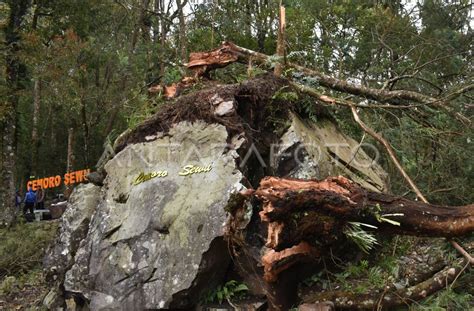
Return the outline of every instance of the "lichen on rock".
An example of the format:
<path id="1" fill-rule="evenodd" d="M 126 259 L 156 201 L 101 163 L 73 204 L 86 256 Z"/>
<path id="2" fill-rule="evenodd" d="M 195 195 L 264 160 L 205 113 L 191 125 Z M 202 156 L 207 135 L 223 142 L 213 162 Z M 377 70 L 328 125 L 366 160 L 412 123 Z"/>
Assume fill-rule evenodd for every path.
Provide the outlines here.
<path id="1" fill-rule="evenodd" d="M 203 253 L 213 251 L 210 247 L 215 239 L 222 238 L 227 219 L 225 208 L 232 193 L 242 190 L 242 174 L 237 170 L 235 161 L 236 151 L 228 149 L 226 142 L 228 134 L 224 126 L 215 124 L 181 122 L 173 126 L 165 137 L 149 142 L 129 145 L 104 166 L 107 173 L 103 189 L 104 193 L 97 212 L 92 219 L 87 237 L 82 241 L 73 266 L 65 275 L 65 290 L 80 293 L 99 309 L 108 308 L 131 308 L 138 309 L 159 307 L 166 308 L 175 303 L 172 296 L 191 287 L 199 288 L 200 284 L 193 284 L 201 270 L 209 269 L 202 260 Z M 153 178 L 137 185 L 132 182 L 141 172 L 153 172 L 166 169 L 168 176 Z M 211 166 L 211 171 L 182 176 L 178 173 L 188 164 Z M 228 265 L 228 254 L 213 254 L 220 259 L 212 269 L 223 270 L 219 265 Z"/>

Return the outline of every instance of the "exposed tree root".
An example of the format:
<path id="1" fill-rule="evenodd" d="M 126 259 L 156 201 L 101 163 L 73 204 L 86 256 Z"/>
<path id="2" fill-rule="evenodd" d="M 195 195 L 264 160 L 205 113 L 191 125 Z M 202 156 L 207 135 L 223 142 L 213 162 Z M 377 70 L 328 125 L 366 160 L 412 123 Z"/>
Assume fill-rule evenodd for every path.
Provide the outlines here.
<path id="1" fill-rule="evenodd" d="M 299 244 L 281 251 L 277 252 L 272 249 L 267 251 L 262 258 L 262 262 L 264 266 L 264 279 L 269 282 L 273 282 L 277 280 L 279 273 L 287 269 L 299 261 L 303 260 L 307 260 L 311 258 L 319 257 L 319 252 L 313 247 L 306 242 L 302 241 Z"/>
<path id="2" fill-rule="evenodd" d="M 262 180 L 258 189 L 243 191 L 242 196 L 249 198 L 255 198 L 263 204 L 259 216 L 261 223 L 255 221 L 248 230 L 256 232 L 266 231 L 265 246 L 248 240 L 240 244 L 241 249 L 247 249 L 243 253 L 251 254 L 252 259 L 263 266 L 262 274 L 266 292 L 270 307 L 276 310 L 284 310 L 288 299 L 286 294 L 287 289 L 282 284 L 297 284 L 288 282 L 288 275 L 305 262 L 316 262 L 329 248 L 341 243 L 343 228 L 348 221 L 360 222 L 377 226 L 377 232 L 418 236 L 443 237 L 463 236 L 474 231 L 474 205 L 456 207 L 440 206 L 409 200 L 396 196 L 367 191 L 345 177 L 333 177 L 320 181 L 310 180 L 285 179 L 273 177 L 267 177 Z M 403 290 L 386 290 L 384 295 L 378 294 L 357 295 L 343 291 L 313 294 L 305 297 L 304 302 L 333 301 L 338 308 L 359 309 L 370 308 L 379 304 L 383 306 L 394 306 L 422 299 L 444 287 L 447 281 L 451 282 L 461 271 L 457 266 L 440 271 L 431 279 Z M 237 256 L 236 260 L 242 262 L 248 261 L 250 257 L 246 258 Z M 263 254 L 259 260 L 257 254 Z M 240 209 L 234 209 L 235 214 Z"/>

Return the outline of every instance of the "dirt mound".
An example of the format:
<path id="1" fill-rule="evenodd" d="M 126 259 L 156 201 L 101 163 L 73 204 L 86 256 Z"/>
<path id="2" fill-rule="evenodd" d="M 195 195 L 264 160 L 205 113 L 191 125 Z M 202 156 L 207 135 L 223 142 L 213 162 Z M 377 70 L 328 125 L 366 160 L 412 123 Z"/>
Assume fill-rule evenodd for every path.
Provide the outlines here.
<path id="1" fill-rule="evenodd" d="M 275 94 L 281 90 L 290 91 L 290 87 L 287 80 L 278 78 L 271 74 L 266 74 L 239 84 L 214 86 L 182 96 L 160 108 L 156 114 L 126 134 L 119 138 L 115 145 L 115 151 L 118 152 L 130 144 L 148 141 L 147 138 L 161 132 L 166 133 L 172 125 L 182 121 L 193 121 L 202 120 L 208 123 L 216 123 L 224 125 L 230 134 L 246 133 L 248 137 L 267 137 L 273 137 L 273 133 L 276 129 L 275 122 L 269 122 L 273 118 L 284 119 L 288 117 L 289 112 L 297 110 L 294 103 L 283 99 L 275 98 Z M 230 113 L 223 115 L 216 114 L 215 106 L 217 101 L 226 102 L 233 102 L 236 106 Z M 262 136 L 263 132 L 267 134 Z"/>

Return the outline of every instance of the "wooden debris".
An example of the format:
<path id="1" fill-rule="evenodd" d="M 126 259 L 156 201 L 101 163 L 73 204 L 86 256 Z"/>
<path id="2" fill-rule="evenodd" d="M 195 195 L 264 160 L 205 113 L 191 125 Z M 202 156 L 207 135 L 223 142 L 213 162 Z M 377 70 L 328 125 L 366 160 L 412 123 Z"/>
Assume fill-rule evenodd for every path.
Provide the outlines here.
<path id="1" fill-rule="evenodd" d="M 238 60 L 237 55 L 228 52 L 227 46 L 223 46 L 207 52 L 195 52 L 190 54 L 189 62 L 184 65 L 194 72 L 194 77 L 205 76 L 209 73 L 208 72 L 217 68 L 221 68 L 226 66 Z"/>

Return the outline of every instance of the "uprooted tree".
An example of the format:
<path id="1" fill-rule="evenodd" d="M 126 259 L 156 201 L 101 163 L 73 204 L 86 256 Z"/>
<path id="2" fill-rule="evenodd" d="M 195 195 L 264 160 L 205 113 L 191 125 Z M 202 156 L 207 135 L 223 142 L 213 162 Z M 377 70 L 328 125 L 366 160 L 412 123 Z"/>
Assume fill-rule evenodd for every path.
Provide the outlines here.
<path id="1" fill-rule="evenodd" d="M 472 242 L 462 239 L 464 249 L 456 244 L 465 257 L 451 251 L 448 259 L 442 238 L 461 238 L 473 231 L 473 206 L 447 207 L 432 205 L 387 194 L 384 170 L 369 157 L 356 141 L 342 133 L 327 110 L 286 79 L 267 74 L 237 84 L 217 85 L 212 81 L 200 81 L 203 90 L 185 90 L 190 79 L 175 87 L 180 96 L 160 108 L 154 116 L 119 136 L 110 152 L 105 153 L 90 184 L 74 192 L 56 245 L 45 260 L 48 278 L 55 284 L 47 299 L 49 307 L 64 305 L 64 298 L 99 309 L 192 308 L 201 303 L 210 289 L 221 288 L 220 297 L 230 291 L 225 280 L 239 280 L 247 285 L 249 295 L 268 305 L 270 310 L 287 310 L 304 302 L 334 304 L 335 308 L 364 309 L 398 306 L 420 300 L 453 283 L 465 282 L 460 273 L 468 267 L 462 264 L 472 250 Z M 191 163 L 213 164 L 212 170 L 184 177 L 178 174 L 184 166 Z M 405 235 L 428 237 L 436 242 L 415 242 L 407 246 Z M 170 173 L 165 177 L 137 179 L 142 173 L 149 174 L 165 169 Z M 383 264 L 384 269 L 407 269 L 384 273 L 372 257 L 391 259 Z M 334 143 L 346 143 L 354 153 L 330 147 Z M 311 115 L 305 108 L 304 103 L 311 104 Z M 238 305 L 239 301 L 229 298 L 229 304 Z"/>
<path id="2" fill-rule="evenodd" d="M 327 256 L 330 249 L 341 243 L 349 225 L 362 226 L 366 229 L 389 235 L 408 235 L 422 237 L 442 237 L 449 238 L 466 236 L 474 232 L 474 204 L 456 207 L 431 205 L 426 199 L 402 166 L 389 142 L 365 124 L 359 117 L 357 108 L 418 109 L 437 109 L 449 115 L 463 126 L 471 127 L 470 119 L 451 107 L 450 101 L 474 90 L 474 84 L 470 83 L 439 97 L 434 97 L 410 90 L 394 90 L 384 87 L 377 89 L 363 86 L 329 76 L 321 72 L 285 61 L 280 57 L 276 62 L 280 66 L 290 70 L 289 83 L 295 91 L 309 95 L 320 105 L 341 105 L 350 109 L 357 124 L 384 147 L 399 172 L 422 202 L 414 201 L 384 193 L 367 191 L 344 177 L 333 177 L 322 181 L 287 179 L 265 177 L 256 190 L 249 190 L 242 193 L 232 211 L 233 221 L 229 229 L 228 237 L 233 246 L 234 254 L 241 268 L 240 272 L 244 275 L 252 271 L 259 271 L 266 285 L 264 291 L 272 309 L 289 309 L 295 301 L 295 271 L 301 270 L 298 264 L 314 261 Z M 388 286 L 372 293 L 357 294 L 342 290 L 323 291 L 304 295 L 301 301 L 311 303 L 330 301 L 338 308 L 359 309 L 369 309 L 398 306 L 420 300 L 436 292 L 455 280 L 474 261 L 470 254 L 472 244 L 467 243 L 468 251 L 451 239 L 450 244 L 463 256 L 458 262 L 437 271 L 430 277 L 410 287 L 399 289 Z M 221 47 L 208 52 L 192 53 L 187 67 L 194 72 L 194 78 L 208 77 L 212 70 L 224 67 L 235 62 L 240 62 L 250 66 L 254 64 L 269 65 L 272 61 L 271 57 L 225 41 Z M 249 200 L 260 204 L 259 221 L 242 231 L 239 227 Z M 293 79 L 294 71 L 317 79 L 317 87 L 310 87 Z M 257 231 L 266 242 L 257 245 L 253 236 Z M 350 94 L 349 98 L 341 98 L 341 94 Z M 321 88 L 326 89 L 329 93 L 324 94 Z M 357 98 L 370 102 L 361 103 Z"/>
<path id="3" fill-rule="evenodd" d="M 263 206 L 259 214 L 261 222 L 265 224 L 267 233 L 262 258 L 252 258 L 263 265 L 263 278 L 270 286 L 268 298 L 275 309 L 284 309 L 291 305 L 292 286 L 288 284 L 281 289 L 282 283 L 288 282 L 288 274 L 282 273 L 302 262 L 315 261 L 319 258 L 327 255 L 330 248 L 340 243 L 343 239 L 345 227 L 350 222 L 362 223 L 380 233 L 435 237 L 454 237 L 466 235 L 474 231 L 474 205 L 456 207 L 438 206 L 412 201 L 396 196 L 368 191 L 343 177 L 329 178 L 321 181 L 288 179 L 268 177 L 261 181 L 259 188 L 247 191 L 241 195 L 247 198 L 255 197 Z M 452 282 L 462 270 L 462 266 L 454 265 L 438 272 L 430 278 L 407 289 L 398 290 L 393 288 L 386 289 L 382 294 L 378 292 L 362 295 L 341 291 L 326 291 L 319 293 L 312 293 L 302 298 L 304 302 L 316 302 L 331 301 L 339 308 L 373 309 L 377 306 L 392 307 L 423 299 L 444 287 L 447 282 Z M 235 242 L 239 245 L 235 255 L 244 257 L 255 253 L 245 240 Z M 236 221 L 242 214 L 243 206 L 234 210 Z M 230 238 L 232 242 L 236 233 L 232 231 Z M 280 273 L 285 276 L 279 280 Z"/>

